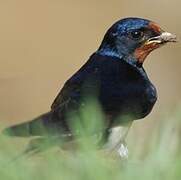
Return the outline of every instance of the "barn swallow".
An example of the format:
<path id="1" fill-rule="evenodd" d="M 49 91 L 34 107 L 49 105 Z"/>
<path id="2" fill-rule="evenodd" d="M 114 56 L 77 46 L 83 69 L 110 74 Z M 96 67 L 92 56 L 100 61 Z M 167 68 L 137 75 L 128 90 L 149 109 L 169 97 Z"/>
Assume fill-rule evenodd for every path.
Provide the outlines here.
<path id="1" fill-rule="evenodd" d="M 43 141 L 47 134 L 53 137 L 64 137 L 68 141 L 74 138 L 70 125 L 69 119 L 72 119 L 76 116 L 79 116 L 79 110 L 86 102 L 86 97 L 96 99 L 105 115 L 104 123 L 105 125 L 101 133 L 104 138 L 104 143 L 103 147 L 118 151 L 121 157 L 127 155 L 126 148 L 123 148 L 123 142 L 130 126 L 134 120 L 141 119 L 148 115 L 151 111 L 157 99 L 157 95 L 156 88 L 149 79 L 144 69 L 143 64 L 147 56 L 154 50 L 170 42 L 176 42 L 176 36 L 161 29 L 159 25 L 147 19 L 135 18 L 126 18 L 118 21 L 110 27 L 106 33 L 100 46 L 97 51 L 93 53 L 85 64 L 66 82 L 53 103 L 50 111 L 38 117 L 31 121 L 20 124 L 7 128 L 5 132 L 12 136 L 27 137 L 33 136 L 35 141 L 41 139 Z M 67 117 L 72 115 L 72 118 Z"/>

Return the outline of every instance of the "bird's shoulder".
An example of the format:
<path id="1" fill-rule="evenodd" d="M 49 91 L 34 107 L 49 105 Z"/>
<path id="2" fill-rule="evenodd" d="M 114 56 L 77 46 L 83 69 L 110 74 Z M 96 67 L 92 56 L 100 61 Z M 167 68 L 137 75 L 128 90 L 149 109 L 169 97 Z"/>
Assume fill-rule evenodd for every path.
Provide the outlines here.
<path id="1" fill-rule="evenodd" d="M 97 70 L 98 64 L 97 62 L 96 64 L 97 58 L 97 56 L 95 57 L 94 53 L 88 60 L 76 73 L 66 81 L 63 87 L 60 91 L 52 104 L 51 109 L 56 109 L 67 105 L 73 101 L 75 101 L 75 102 L 80 98 L 81 88 L 85 81 L 85 80 L 90 78 L 97 75 L 95 74 L 98 74 L 98 68 Z M 91 85 L 90 82 L 89 85 Z"/>

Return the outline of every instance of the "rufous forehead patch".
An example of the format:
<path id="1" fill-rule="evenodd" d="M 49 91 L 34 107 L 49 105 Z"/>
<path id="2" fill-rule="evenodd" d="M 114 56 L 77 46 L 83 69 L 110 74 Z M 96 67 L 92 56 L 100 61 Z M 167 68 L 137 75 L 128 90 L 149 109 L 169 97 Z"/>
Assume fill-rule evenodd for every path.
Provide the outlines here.
<path id="1" fill-rule="evenodd" d="M 152 29 L 157 33 L 161 33 L 162 31 L 162 29 L 158 26 L 160 25 L 155 24 L 157 23 L 151 22 L 149 24 L 150 29 Z"/>

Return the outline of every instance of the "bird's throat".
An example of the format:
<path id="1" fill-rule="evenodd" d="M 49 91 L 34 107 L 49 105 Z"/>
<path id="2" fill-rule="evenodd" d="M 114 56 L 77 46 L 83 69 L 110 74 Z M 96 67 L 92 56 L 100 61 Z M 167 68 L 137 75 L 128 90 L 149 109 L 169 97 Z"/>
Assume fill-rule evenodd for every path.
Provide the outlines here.
<path id="1" fill-rule="evenodd" d="M 152 43 L 148 44 L 145 44 L 138 48 L 134 51 L 134 57 L 137 59 L 138 63 L 143 64 L 143 63 L 148 55 L 154 50 L 160 47 L 160 45 L 156 43 Z"/>

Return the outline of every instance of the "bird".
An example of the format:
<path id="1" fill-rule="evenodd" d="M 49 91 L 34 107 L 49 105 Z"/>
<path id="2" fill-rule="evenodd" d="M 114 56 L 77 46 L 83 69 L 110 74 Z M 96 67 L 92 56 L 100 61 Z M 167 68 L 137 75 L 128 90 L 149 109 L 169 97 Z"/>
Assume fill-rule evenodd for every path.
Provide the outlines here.
<path id="1" fill-rule="evenodd" d="M 104 115 L 104 125 L 102 129 L 100 129 L 101 139 L 100 141 L 101 147 L 107 148 L 114 152 L 114 150 L 121 156 L 127 156 L 127 148 L 124 143 L 126 136 L 133 121 L 142 119 L 148 115 L 152 110 L 157 100 L 157 92 L 155 87 L 148 77 L 143 65 L 146 58 L 152 51 L 170 42 L 177 42 L 175 35 L 165 31 L 156 23 L 150 20 L 136 17 L 129 17 L 117 21 L 106 32 L 101 44 L 95 52 L 90 56 L 88 60 L 73 76 L 68 79 L 54 101 L 49 112 L 45 113 L 30 121 L 14 125 L 5 129 L 3 132 L 11 136 L 20 137 L 32 137 L 33 139 L 28 151 L 36 149 L 36 145 L 42 142 L 46 142 L 47 135 L 50 136 L 51 145 L 56 144 L 59 138 L 63 138 L 65 142 L 72 141 L 75 137 L 70 124 L 73 121 L 77 121 L 76 117 L 80 117 L 80 109 L 84 109 L 85 105 L 89 104 L 88 100 L 95 99 Z M 85 121 L 90 121 L 92 120 L 87 117 Z M 93 132 L 91 133 L 95 134 L 98 132 Z"/>

